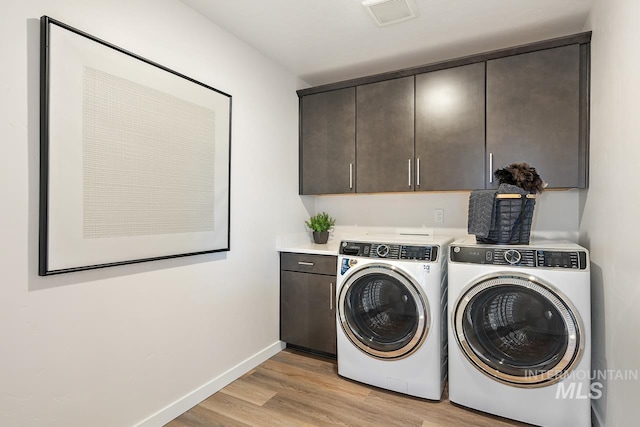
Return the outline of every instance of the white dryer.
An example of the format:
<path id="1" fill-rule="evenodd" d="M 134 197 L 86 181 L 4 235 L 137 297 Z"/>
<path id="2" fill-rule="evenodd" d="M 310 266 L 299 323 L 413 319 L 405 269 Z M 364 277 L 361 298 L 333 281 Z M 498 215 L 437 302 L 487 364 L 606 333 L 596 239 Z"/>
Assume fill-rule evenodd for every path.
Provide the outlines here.
<path id="1" fill-rule="evenodd" d="M 422 398 L 437 400 L 441 398 L 447 372 L 446 365 L 446 261 L 447 246 L 453 239 L 438 237 L 382 235 L 365 237 L 341 242 L 339 250 L 337 280 L 337 348 L 338 372 L 341 376 L 382 388 Z"/>
<path id="2" fill-rule="evenodd" d="M 586 249 L 570 242 L 533 242 L 529 245 L 515 246 L 476 244 L 474 237 L 452 243 L 449 252 L 449 400 L 461 405 L 497 415 L 542 426 L 591 426 L 590 397 L 590 362 L 591 344 L 589 255 Z"/>

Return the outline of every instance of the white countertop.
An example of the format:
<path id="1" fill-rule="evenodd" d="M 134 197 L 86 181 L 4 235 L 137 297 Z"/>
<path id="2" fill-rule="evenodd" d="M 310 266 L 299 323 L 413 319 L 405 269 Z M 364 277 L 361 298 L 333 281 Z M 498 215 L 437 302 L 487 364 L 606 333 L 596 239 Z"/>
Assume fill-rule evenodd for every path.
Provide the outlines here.
<path id="1" fill-rule="evenodd" d="M 282 252 L 304 253 L 308 254 L 331 255 L 337 256 L 341 238 L 334 235 L 335 233 L 332 232 L 327 243 L 325 244 L 315 244 L 310 234 L 311 233 L 301 233 L 279 236 L 277 240 L 277 251 Z"/>
<path id="2" fill-rule="evenodd" d="M 434 229 L 418 228 L 365 227 L 353 226 L 337 226 L 331 231 L 327 244 L 314 244 L 311 232 L 303 232 L 278 236 L 276 242 L 276 251 L 283 252 L 300 253 L 337 256 L 339 251 L 339 245 L 342 240 L 349 240 L 355 238 L 361 238 L 366 235 L 395 234 L 413 234 L 430 233 L 434 236 L 443 236 L 452 237 L 458 239 L 470 238 L 475 242 L 475 236 L 468 236 L 466 229 L 456 228 L 438 228 Z M 572 239 L 570 234 L 558 232 L 541 232 L 537 233 L 532 233 L 532 242 L 541 239 L 564 240 L 573 241 L 578 239 Z"/>
<path id="3" fill-rule="evenodd" d="M 396 228 L 370 227 L 336 227 L 336 229 L 330 232 L 329 241 L 325 244 L 314 244 L 311 232 L 306 232 L 278 236 L 276 246 L 277 252 L 287 252 L 338 256 L 339 245 L 341 241 L 356 237 L 361 237 L 367 234 L 398 234 L 407 232 L 417 234 L 423 232 L 433 235 L 434 229 L 410 228 L 404 228 L 400 229 Z M 438 229 L 437 235 L 442 235 L 454 237 L 460 237 L 466 234 L 466 230 L 450 229 Z"/>
<path id="4" fill-rule="evenodd" d="M 278 246 L 277 251 L 282 252 L 304 253 L 308 254 L 331 255 L 337 256 L 340 240 L 332 240 L 334 241 L 329 241 L 325 244 L 316 244 L 312 242 L 308 242 L 295 244 L 284 245 Z"/>

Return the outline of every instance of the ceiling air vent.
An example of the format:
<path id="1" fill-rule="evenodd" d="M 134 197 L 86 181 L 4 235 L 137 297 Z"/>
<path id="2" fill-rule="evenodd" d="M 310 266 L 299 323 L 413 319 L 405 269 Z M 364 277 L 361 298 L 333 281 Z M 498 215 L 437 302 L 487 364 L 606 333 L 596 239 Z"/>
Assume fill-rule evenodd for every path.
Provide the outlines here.
<path id="1" fill-rule="evenodd" d="M 361 3 L 369 12 L 378 26 L 385 26 L 393 24 L 417 17 L 418 12 L 414 0 L 366 0 Z"/>

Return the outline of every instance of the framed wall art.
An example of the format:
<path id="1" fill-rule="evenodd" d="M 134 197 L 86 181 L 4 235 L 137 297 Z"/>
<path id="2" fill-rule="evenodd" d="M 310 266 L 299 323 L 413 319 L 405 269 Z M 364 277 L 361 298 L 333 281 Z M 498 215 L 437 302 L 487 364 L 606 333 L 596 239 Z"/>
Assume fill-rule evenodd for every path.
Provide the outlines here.
<path id="1" fill-rule="evenodd" d="M 44 15 L 41 19 L 41 93 L 40 228 L 39 275 L 47 275 L 162 259 L 230 250 L 230 180 L 231 96 L 225 93 Z"/>

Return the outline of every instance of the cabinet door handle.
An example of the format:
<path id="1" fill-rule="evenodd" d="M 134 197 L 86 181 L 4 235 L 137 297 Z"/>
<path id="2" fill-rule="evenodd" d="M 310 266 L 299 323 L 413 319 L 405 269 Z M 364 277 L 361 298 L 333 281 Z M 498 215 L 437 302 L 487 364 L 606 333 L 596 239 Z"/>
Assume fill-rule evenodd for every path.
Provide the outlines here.
<path id="1" fill-rule="evenodd" d="M 298 260 L 298 265 L 309 266 L 314 266 L 314 263 L 313 262 L 299 261 Z"/>
<path id="2" fill-rule="evenodd" d="M 349 165 L 349 189 L 353 189 L 353 165 L 351 162 Z"/>
<path id="3" fill-rule="evenodd" d="M 493 153 L 489 153 L 489 182 L 492 183 L 493 183 Z"/>
<path id="4" fill-rule="evenodd" d="M 408 186 L 411 187 L 412 178 L 411 175 L 411 165 L 412 159 L 408 159 Z"/>
<path id="5" fill-rule="evenodd" d="M 416 186 L 420 187 L 420 158 L 417 158 L 416 171 L 416 176 L 417 174 L 416 181 Z"/>
<path id="6" fill-rule="evenodd" d="M 333 310 L 333 299 L 334 297 L 333 284 L 334 286 L 333 282 L 330 282 L 330 310 Z"/>

